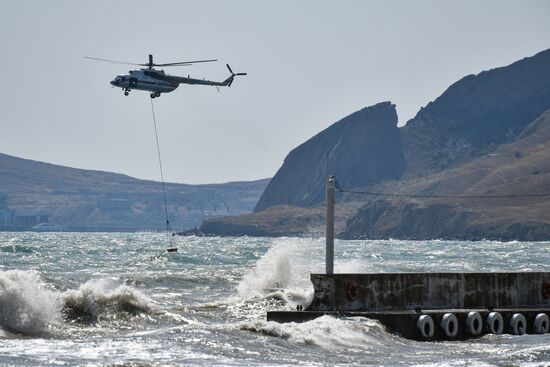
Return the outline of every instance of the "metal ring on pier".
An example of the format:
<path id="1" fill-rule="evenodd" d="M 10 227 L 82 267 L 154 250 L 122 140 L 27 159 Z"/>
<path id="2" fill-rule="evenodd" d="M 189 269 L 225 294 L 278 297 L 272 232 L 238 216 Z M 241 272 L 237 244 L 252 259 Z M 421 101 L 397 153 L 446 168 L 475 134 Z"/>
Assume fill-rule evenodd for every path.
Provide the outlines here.
<path id="1" fill-rule="evenodd" d="M 510 326 L 512 334 L 517 335 L 521 335 L 525 334 L 527 324 L 525 316 L 524 316 L 520 313 L 515 313 L 510 319 Z"/>
<path id="2" fill-rule="evenodd" d="M 428 315 L 422 315 L 418 317 L 416 325 L 421 335 L 424 339 L 431 339 L 434 335 L 434 323 L 432 317 Z"/>
<path id="3" fill-rule="evenodd" d="M 348 299 L 352 301 L 357 299 L 358 295 L 358 287 L 356 283 L 354 282 L 349 282 L 346 288 L 346 294 L 348 298 Z"/>
<path id="4" fill-rule="evenodd" d="M 544 334 L 548 332 L 549 330 L 550 324 L 550 320 L 548 316 L 544 313 L 541 313 L 537 314 L 534 321 L 534 325 L 533 329 L 535 333 L 540 334 Z"/>
<path id="5" fill-rule="evenodd" d="M 486 323 L 488 332 L 494 334 L 502 334 L 503 330 L 504 323 L 503 318 L 501 314 L 497 312 L 490 312 L 488 316 L 487 315 Z"/>
<path id="6" fill-rule="evenodd" d="M 458 333 L 458 320 L 456 316 L 452 313 L 446 313 L 442 316 L 440 325 L 444 332 L 447 337 L 452 338 L 456 337 Z"/>
<path id="7" fill-rule="evenodd" d="M 480 313 L 476 311 L 472 311 L 467 314 L 466 321 L 466 329 L 468 333 L 474 336 L 476 336 L 482 333 L 483 325 L 483 323 L 482 318 Z"/>

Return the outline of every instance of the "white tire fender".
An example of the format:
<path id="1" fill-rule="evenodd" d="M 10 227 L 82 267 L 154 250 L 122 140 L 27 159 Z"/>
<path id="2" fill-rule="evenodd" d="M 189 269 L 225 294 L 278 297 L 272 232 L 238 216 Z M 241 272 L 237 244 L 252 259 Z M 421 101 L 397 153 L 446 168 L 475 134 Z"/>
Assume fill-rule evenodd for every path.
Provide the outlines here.
<path id="1" fill-rule="evenodd" d="M 428 315 L 422 315 L 418 317 L 416 324 L 421 336 L 425 339 L 429 339 L 433 337 L 434 335 L 434 323 L 432 317 Z"/>
<path id="2" fill-rule="evenodd" d="M 550 326 L 550 320 L 548 316 L 544 313 L 541 313 L 537 314 L 534 321 L 533 328 L 534 332 L 538 334 L 543 334 L 548 333 Z"/>
<path id="3" fill-rule="evenodd" d="M 458 333 L 458 321 L 456 316 L 452 313 L 446 313 L 442 316 L 440 325 L 443 331 L 447 337 L 452 338 L 456 337 Z"/>
<path id="4" fill-rule="evenodd" d="M 487 315 L 486 323 L 488 332 L 492 334 L 502 334 L 503 330 L 504 324 L 503 318 L 501 314 L 497 312 L 490 312 L 488 316 Z"/>
<path id="5" fill-rule="evenodd" d="M 480 313 L 476 311 L 472 311 L 467 314 L 466 321 L 466 331 L 471 335 L 476 336 L 481 334 L 483 330 L 483 323 L 482 318 Z"/>
<path id="6" fill-rule="evenodd" d="M 510 319 L 510 327 L 512 334 L 517 335 L 521 335 L 525 334 L 527 328 L 527 324 L 525 316 L 520 313 L 514 313 Z"/>

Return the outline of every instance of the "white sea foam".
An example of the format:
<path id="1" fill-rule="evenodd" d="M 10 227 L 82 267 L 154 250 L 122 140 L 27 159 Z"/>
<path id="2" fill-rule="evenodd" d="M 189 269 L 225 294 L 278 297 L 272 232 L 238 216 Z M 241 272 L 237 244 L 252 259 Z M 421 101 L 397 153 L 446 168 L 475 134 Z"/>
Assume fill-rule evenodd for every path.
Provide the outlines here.
<path id="1" fill-rule="evenodd" d="M 46 284 L 42 281 L 37 273 L 33 271 L 11 270 L 9 271 L 0 271 L 0 326 L 8 331 L 15 332 L 27 335 L 38 335 L 48 331 L 49 328 L 60 322 L 60 301 L 57 293 L 47 288 Z"/>
<path id="2" fill-rule="evenodd" d="M 336 262 L 334 266 L 334 273 L 366 273 L 373 272 L 372 265 L 367 263 L 364 259 L 352 259 L 351 260 L 341 261 Z"/>
<path id="3" fill-rule="evenodd" d="M 308 259 L 306 259 L 307 248 L 303 248 L 306 244 L 304 240 L 287 238 L 277 240 L 267 253 L 258 260 L 254 268 L 245 274 L 238 286 L 237 289 L 241 298 L 246 299 L 269 297 L 284 300 L 291 306 L 298 304 L 306 305 L 311 302 L 313 294 L 313 289 L 309 280 L 309 272 L 307 269 Z"/>
<path id="4" fill-rule="evenodd" d="M 147 297 L 140 292 L 113 279 L 101 279 L 88 281 L 75 290 L 69 290 L 63 293 L 50 289 L 36 271 L 9 270 L 11 271 L 0 271 L 0 330 L 23 335 L 40 335 L 54 331 L 56 327 L 62 327 L 64 318 L 84 318 L 95 321 L 102 312 L 123 312 L 132 313 L 141 312 L 154 313 L 159 311 L 158 307 Z M 9 336 L 2 331 L 0 338 Z"/>
<path id="5" fill-rule="evenodd" d="M 275 240 L 273 246 L 260 258 L 252 269 L 244 275 L 237 288 L 240 296 L 244 299 L 263 297 L 285 300 L 290 308 L 298 304 L 307 306 L 311 303 L 313 296 L 313 288 L 309 278 L 311 273 L 324 273 L 324 246 L 323 241 L 313 239 L 281 238 Z M 335 271 L 341 273 L 358 273 L 372 271 L 372 265 L 362 259 L 346 259 L 335 262 Z"/>
<path id="6" fill-rule="evenodd" d="M 323 316 L 314 320 L 302 323 L 281 323 L 259 320 L 245 322 L 240 325 L 240 329 L 250 331 L 256 332 L 289 340 L 294 343 L 319 346 L 324 349 L 333 351 L 340 350 L 354 350 L 358 352 L 364 352 L 370 349 L 378 349 L 386 347 L 395 337 L 385 332 L 380 324 L 374 320 L 366 319 L 340 319 L 329 316 Z"/>
<path id="7" fill-rule="evenodd" d="M 283 271 L 288 271 L 285 291 L 272 291 L 284 300 L 310 291 L 309 273 L 324 273 L 324 241 L 312 239 L 193 238 L 180 244 L 186 256 L 157 257 L 164 249 L 164 234 L 100 234 L 90 233 L 44 234 L 0 232 L 0 247 L 6 246 L 4 266 L 20 269 L 43 269 L 44 273 L 36 274 L 32 288 L 20 278 L 14 292 L 22 292 L 29 308 L 42 291 L 59 299 L 62 308 L 69 293 L 81 304 L 88 304 L 85 293 L 97 307 L 101 292 L 111 293 L 130 276 L 136 281 L 126 285 L 133 291 L 154 296 L 154 303 L 168 310 L 162 317 L 142 313 L 134 318 L 131 311 L 119 310 L 117 297 L 112 297 L 96 309 L 99 314 L 96 327 L 64 320 L 64 313 L 53 313 L 59 324 L 33 333 L 39 337 L 22 337 L 0 321 L 0 365 L 132 365 L 147 364 L 170 365 L 229 365 L 394 366 L 457 366 L 482 365 L 539 366 L 550 365 L 550 335 L 490 335 L 466 341 L 428 343 L 412 341 L 387 332 L 375 321 L 348 318 L 338 319 L 326 317 L 299 324 L 280 324 L 265 321 L 267 310 L 289 309 L 291 302 L 273 301 L 264 287 L 271 287 Z M 461 270 L 488 271 L 550 270 L 550 242 L 516 243 L 441 241 L 336 241 L 335 246 L 335 272 L 383 272 Z M 16 317 L 15 298 L 1 289 L 0 310 L 12 308 Z M 87 274 L 99 273 L 111 279 L 109 286 L 100 285 Z M 47 279 L 55 279 L 56 285 L 73 284 L 68 292 L 55 291 Z M 250 256 L 264 251 L 267 245 L 272 250 L 250 262 Z M 28 247 L 32 252 L 14 252 L 12 245 Z M 241 281 L 239 294 L 234 289 L 237 275 Z M 114 238 L 126 242 L 123 246 L 114 245 Z M 8 276 L 1 273 L 2 285 Z M 154 256 L 160 261 L 146 261 Z M 189 283 L 188 278 L 202 280 Z M 286 257 L 286 263 L 277 257 Z"/>
<path id="8" fill-rule="evenodd" d="M 150 299 L 137 290 L 128 286 L 121 284 L 118 280 L 102 278 L 104 279 L 92 279 L 81 285 L 78 289 L 66 291 L 62 296 L 66 312 L 70 316 L 77 317 L 84 316 L 92 320 L 96 320 L 102 310 L 109 309 L 113 309 L 132 312 L 140 311 L 147 312 L 155 312 L 159 310 Z"/>

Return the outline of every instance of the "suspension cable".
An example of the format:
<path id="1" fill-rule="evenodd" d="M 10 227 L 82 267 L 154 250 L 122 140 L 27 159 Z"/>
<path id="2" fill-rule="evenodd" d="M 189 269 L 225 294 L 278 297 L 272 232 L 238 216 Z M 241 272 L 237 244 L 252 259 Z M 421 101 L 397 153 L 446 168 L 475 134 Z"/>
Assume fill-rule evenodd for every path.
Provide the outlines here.
<path id="1" fill-rule="evenodd" d="M 171 244 L 173 243 L 172 232 L 167 207 L 167 203 L 165 185 L 163 174 L 163 171 L 161 159 L 161 155 L 159 142 L 157 128 L 156 119 L 153 102 L 153 98 L 150 98 L 152 114 L 155 134 L 157 151 L 159 164 L 163 195 L 166 221 L 166 232 L 168 237 Z"/>
<path id="2" fill-rule="evenodd" d="M 497 195 L 438 195 L 416 194 L 410 194 L 388 193 L 368 191 L 361 191 L 345 190 L 341 188 L 337 180 L 335 180 L 335 186 L 338 191 L 344 193 L 359 194 L 364 195 L 379 196 L 394 197 L 417 198 L 439 198 L 462 199 L 489 199 L 512 198 L 519 198 L 542 197 L 550 197 L 550 193 L 530 194 L 519 194 Z"/>

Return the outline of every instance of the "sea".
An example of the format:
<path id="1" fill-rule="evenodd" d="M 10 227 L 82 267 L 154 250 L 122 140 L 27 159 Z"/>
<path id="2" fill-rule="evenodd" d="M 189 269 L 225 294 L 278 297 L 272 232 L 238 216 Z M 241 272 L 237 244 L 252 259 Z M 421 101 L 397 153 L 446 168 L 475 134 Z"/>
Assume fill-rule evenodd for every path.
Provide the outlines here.
<path id="1" fill-rule="evenodd" d="M 313 290 L 308 275 L 324 272 L 324 240 L 312 238 L 267 238 L 175 237 L 176 253 L 165 252 L 170 240 L 162 233 L 66 233 L 0 232 L 0 365 L 51 366 L 425 366 L 550 366 L 550 335 L 489 335 L 466 341 L 442 342 L 420 342 L 405 339 L 388 332 L 376 321 L 363 318 L 336 318 L 325 316 L 309 322 L 280 324 L 266 321 L 266 310 L 293 310 L 298 305 L 306 306 L 311 302 Z M 375 240 L 335 241 L 335 273 L 364 272 L 521 271 L 550 271 L 550 242 L 430 241 Z"/>

